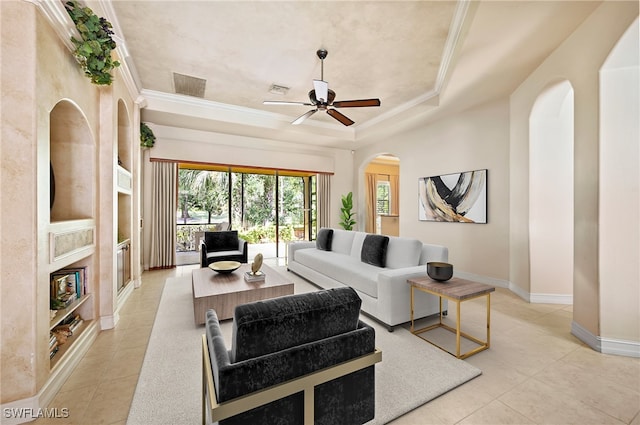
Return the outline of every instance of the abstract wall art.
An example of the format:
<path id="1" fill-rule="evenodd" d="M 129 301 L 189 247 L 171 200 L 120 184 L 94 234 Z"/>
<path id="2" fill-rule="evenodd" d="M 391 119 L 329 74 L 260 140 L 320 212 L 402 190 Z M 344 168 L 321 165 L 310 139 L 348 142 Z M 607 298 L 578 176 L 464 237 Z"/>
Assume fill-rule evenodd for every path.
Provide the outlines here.
<path id="1" fill-rule="evenodd" d="M 487 169 L 448 174 L 439 176 L 423 177 L 419 179 L 419 220 L 424 221 L 458 222 L 473 223 L 487 223 Z"/>

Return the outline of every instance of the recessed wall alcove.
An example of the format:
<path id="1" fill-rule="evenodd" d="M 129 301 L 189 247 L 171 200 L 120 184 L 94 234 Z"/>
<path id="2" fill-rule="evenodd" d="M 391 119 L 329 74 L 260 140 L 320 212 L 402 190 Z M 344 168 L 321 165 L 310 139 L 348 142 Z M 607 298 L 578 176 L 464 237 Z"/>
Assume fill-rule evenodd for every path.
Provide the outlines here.
<path id="1" fill-rule="evenodd" d="M 50 114 L 50 160 L 55 182 L 55 198 L 50 211 L 50 221 L 54 222 L 80 219 L 95 218 L 94 204 L 96 179 L 95 162 L 95 143 L 85 116 L 73 102 L 66 100 L 62 100 L 56 104 Z"/>
<path id="2" fill-rule="evenodd" d="M 573 267 L 574 189 L 573 167 L 574 155 L 574 95 L 572 85 L 566 80 L 549 85 L 538 97 L 532 109 L 530 117 L 529 152 L 529 223 L 531 275 L 531 302 L 573 303 Z"/>

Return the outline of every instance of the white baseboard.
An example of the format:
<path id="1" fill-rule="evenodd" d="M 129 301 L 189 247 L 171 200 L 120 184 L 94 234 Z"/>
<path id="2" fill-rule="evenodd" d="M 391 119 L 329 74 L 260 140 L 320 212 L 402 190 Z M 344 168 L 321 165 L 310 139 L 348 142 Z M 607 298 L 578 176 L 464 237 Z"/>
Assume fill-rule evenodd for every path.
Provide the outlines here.
<path id="1" fill-rule="evenodd" d="M 568 305 L 573 305 L 573 294 L 530 294 L 529 298 L 531 303 L 559 304 Z"/>
<path id="2" fill-rule="evenodd" d="M 100 319 L 100 328 L 101 330 L 112 329 L 114 328 L 116 323 L 115 316 L 113 315 L 110 315 L 106 316 L 101 316 Z"/>
<path id="3" fill-rule="evenodd" d="M 594 350 L 606 354 L 618 355 L 628 357 L 640 358 L 640 342 L 634 341 L 619 340 L 610 338 L 606 338 L 594 335 L 581 326 L 577 322 L 572 322 L 571 329 L 571 333 Z"/>
<path id="4" fill-rule="evenodd" d="M 484 276 L 462 271 L 456 271 L 454 268 L 454 276 L 464 279 L 470 280 L 476 282 L 487 284 L 498 287 L 505 288 L 510 288 L 511 285 L 509 281 L 504 280 L 491 277 Z"/>

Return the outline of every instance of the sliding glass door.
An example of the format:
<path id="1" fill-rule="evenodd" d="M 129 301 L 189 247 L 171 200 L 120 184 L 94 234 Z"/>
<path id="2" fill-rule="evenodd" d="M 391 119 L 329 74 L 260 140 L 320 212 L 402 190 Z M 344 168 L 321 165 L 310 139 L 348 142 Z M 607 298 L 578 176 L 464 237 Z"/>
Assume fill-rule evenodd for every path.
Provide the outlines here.
<path id="1" fill-rule="evenodd" d="M 262 253 L 265 258 L 286 257 L 286 243 L 298 240 L 312 240 L 315 236 L 315 175 L 308 173 L 298 173 L 286 171 L 229 167 L 218 171 L 190 169 L 184 164 L 180 170 L 179 177 L 178 240 L 179 250 L 193 251 L 198 249 L 197 236 L 204 230 L 220 230 L 222 223 L 239 232 L 240 236 L 249 242 L 249 262 L 258 253 Z"/>

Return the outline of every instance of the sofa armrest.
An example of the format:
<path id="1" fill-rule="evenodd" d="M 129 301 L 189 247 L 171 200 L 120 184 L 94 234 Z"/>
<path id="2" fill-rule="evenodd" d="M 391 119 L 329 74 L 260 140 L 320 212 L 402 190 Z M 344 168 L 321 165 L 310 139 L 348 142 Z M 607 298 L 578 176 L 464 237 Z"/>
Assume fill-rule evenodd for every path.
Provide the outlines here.
<path id="1" fill-rule="evenodd" d="M 208 266 L 207 257 L 207 247 L 205 242 L 204 239 L 201 243 L 200 247 L 201 267 L 203 268 Z"/>
<path id="2" fill-rule="evenodd" d="M 396 269 L 386 269 L 378 274 L 378 285 L 379 283 L 378 291 L 379 295 L 389 296 L 398 291 L 398 285 L 402 285 L 402 287 L 410 287 L 406 280 L 415 277 L 422 277 L 426 275 L 426 266 L 422 265 L 404 268 Z"/>
<path id="3" fill-rule="evenodd" d="M 207 310 L 205 327 L 206 329 L 206 337 L 210 356 L 209 360 L 211 365 L 212 373 L 216 394 L 219 394 L 220 388 L 220 370 L 228 367 L 230 363 L 229 353 L 226 347 L 220 327 L 218 318 L 215 310 Z"/>
<path id="4" fill-rule="evenodd" d="M 406 279 L 426 276 L 426 266 L 421 265 L 398 269 L 388 269 L 378 274 L 378 301 L 379 303 L 378 318 L 385 323 L 394 325 L 392 318 L 409 311 L 410 301 L 410 286 Z"/>
<path id="5" fill-rule="evenodd" d="M 248 242 L 245 240 L 239 237 L 238 240 L 238 249 L 241 253 L 242 251 L 243 259 L 242 263 L 248 263 Z"/>
<path id="6" fill-rule="evenodd" d="M 295 241 L 297 242 L 292 242 L 288 244 L 288 261 L 294 261 L 295 257 L 294 258 L 295 252 L 296 250 L 300 249 L 315 248 L 316 246 L 316 242 L 314 241 Z"/>
<path id="7" fill-rule="evenodd" d="M 431 244 L 423 244 L 422 250 L 419 262 L 420 265 L 425 265 L 429 262 L 448 262 L 448 248 L 444 246 Z"/>

